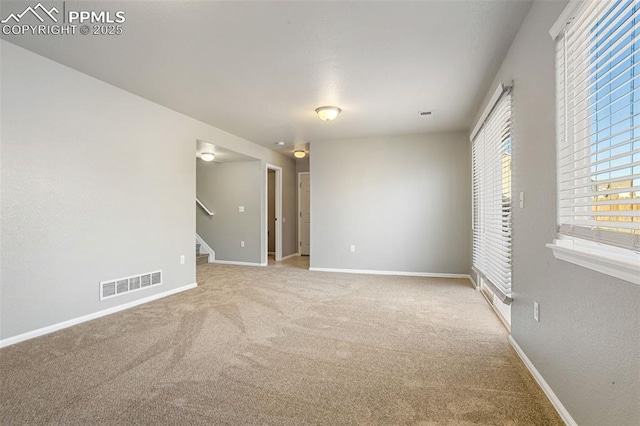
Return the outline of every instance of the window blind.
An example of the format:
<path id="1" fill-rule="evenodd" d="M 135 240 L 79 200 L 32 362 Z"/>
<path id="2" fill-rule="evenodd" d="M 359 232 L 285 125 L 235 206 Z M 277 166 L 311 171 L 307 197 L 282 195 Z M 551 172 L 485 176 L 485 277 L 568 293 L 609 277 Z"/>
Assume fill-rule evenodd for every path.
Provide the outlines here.
<path id="1" fill-rule="evenodd" d="M 473 204 L 473 267 L 496 291 L 505 303 L 511 303 L 511 96 L 509 87 L 502 90 L 493 107 L 478 131 L 472 137 L 472 182 Z"/>
<path id="2" fill-rule="evenodd" d="M 638 0 L 592 1 L 585 2 L 575 10 L 556 39 L 556 52 L 558 167 L 558 217 L 560 234 L 640 251 L 640 8 Z"/>

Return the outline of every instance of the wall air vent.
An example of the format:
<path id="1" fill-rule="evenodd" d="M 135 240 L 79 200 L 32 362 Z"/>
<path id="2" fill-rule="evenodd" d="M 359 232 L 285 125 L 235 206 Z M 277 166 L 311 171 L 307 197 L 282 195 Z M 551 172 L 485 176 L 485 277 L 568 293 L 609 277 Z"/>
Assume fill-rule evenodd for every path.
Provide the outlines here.
<path id="1" fill-rule="evenodd" d="M 431 116 L 433 113 L 433 111 L 418 111 L 418 117 L 423 118 Z"/>
<path id="2" fill-rule="evenodd" d="M 103 300 L 140 290 L 153 286 L 162 285 L 162 270 L 129 277 L 115 279 L 99 282 L 100 300 Z"/>

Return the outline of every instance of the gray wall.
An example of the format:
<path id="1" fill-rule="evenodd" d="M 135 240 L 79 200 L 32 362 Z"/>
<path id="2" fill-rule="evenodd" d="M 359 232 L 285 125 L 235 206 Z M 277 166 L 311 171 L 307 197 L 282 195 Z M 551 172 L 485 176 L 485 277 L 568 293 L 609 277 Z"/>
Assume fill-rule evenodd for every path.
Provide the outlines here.
<path id="1" fill-rule="evenodd" d="M 199 199 L 213 212 L 215 216 L 209 216 L 200 207 L 196 211 L 196 231 L 215 252 L 216 260 L 237 261 L 255 263 L 261 263 L 261 219 L 262 215 L 261 204 L 261 175 L 262 169 L 260 161 L 251 161 L 220 164 L 198 160 L 196 167 L 196 192 Z M 244 206 L 244 213 L 239 212 L 239 206 Z M 241 247 L 241 241 L 245 241 L 245 248 Z"/>
<path id="2" fill-rule="evenodd" d="M 339 140 L 315 143 L 310 161 L 313 172 L 311 183 L 311 268 L 325 268 L 411 272 L 468 274 L 470 270 L 470 170 L 468 136 L 464 133 L 445 133 L 441 134 Z M 350 253 L 350 245 L 356 245 L 356 253 Z"/>
<path id="3" fill-rule="evenodd" d="M 556 234 L 556 204 L 554 43 L 548 32 L 565 6 L 565 2 L 542 2 L 534 4 L 506 58 L 485 101 L 499 81 L 514 80 L 513 105 L 513 199 L 517 199 L 520 191 L 525 191 L 525 208 L 515 208 L 513 216 L 513 296 L 511 334 L 548 383 L 577 423 L 581 425 L 623 425 L 640 424 L 640 286 L 613 278 L 554 258 L 550 249 L 544 245 L 552 242 Z M 540 302 L 540 323 L 533 320 L 533 300 Z"/>
<path id="4" fill-rule="evenodd" d="M 303 172 L 309 172 L 310 170 L 310 157 L 308 154 L 305 158 L 301 159 L 296 159 L 295 162 L 296 166 L 296 170 L 298 173 Z"/>
<path id="5" fill-rule="evenodd" d="M 2 214 L 1 338 L 5 338 L 196 282 L 193 250 L 195 178 L 194 140 L 185 137 L 184 129 L 167 110 L 3 42 L 2 47 Z M 99 302 L 99 281 L 129 276 L 160 269 L 165 273 L 162 286 Z M 180 255 L 186 256 L 185 265 L 180 264 Z"/>
<path id="6" fill-rule="evenodd" d="M 190 284 L 195 281 L 194 237 L 196 225 L 195 188 L 195 141 L 201 139 L 258 159 L 283 168 L 283 200 L 285 213 L 293 219 L 283 225 L 283 253 L 294 253 L 296 248 L 295 164 L 292 159 L 109 85 L 1 40 L 1 153 L 0 296 L 0 340 Z M 163 286 L 103 301 L 98 300 L 98 282 L 157 269 L 165 271 Z M 261 212 L 265 211 L 265 177 L 259 176 Z M 179 263 L 181 254 L 186 256 L 185 265 Z"/>
<path id="7" fill-rule="evenodd" d="M 294 159 L 286 158 L 286 162 L 271 164 L 282 166 L 282 235 L 282 256 L 284 257 L 298 252 L 297 228 L 297 176 Z M 263 181 L 263 186 L 266 178 L 265 173 L 262 173 Z M 266 230 L 262 234 L 266 239 Z M 267 261 L 266 257 L 263 262 Z"/>

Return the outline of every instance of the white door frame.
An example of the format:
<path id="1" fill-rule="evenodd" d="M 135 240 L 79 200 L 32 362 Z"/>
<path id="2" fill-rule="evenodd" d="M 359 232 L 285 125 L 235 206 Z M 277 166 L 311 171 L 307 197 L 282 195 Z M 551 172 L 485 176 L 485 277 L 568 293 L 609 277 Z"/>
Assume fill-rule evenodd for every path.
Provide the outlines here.
<path id="1" fill-rule="evenodd" d="M 276 221 L 275 228 L 275 261 L 282 261 L 282 168 L 268 163 L 267 162 L 265 170 L 265 192 L 264 215 L 264 229 L 263 236 L 265 240 L 263 247 L 264 262 L 268 264 L 268 239 L 266 235 L 268 228 L 268 199 L 269 195 L 268 190 L 268 174 L 269 170 L 275 170 L 275 217 Z"/>
<path id="2" fill-rule="evenodd" d="M 301 242 L 301 198 L 300 194 L 301 190 L 301 175 L 310 175 L 310 172 L 298 172 L 297 181 L 297 198 L 298 202 L 297 211 L 298 209 L 297 216 L 297 225 L 298 223 L 297 232 L 297 239 L 298 245 L 297 249 L 299 255 L 300 254 Z"/>

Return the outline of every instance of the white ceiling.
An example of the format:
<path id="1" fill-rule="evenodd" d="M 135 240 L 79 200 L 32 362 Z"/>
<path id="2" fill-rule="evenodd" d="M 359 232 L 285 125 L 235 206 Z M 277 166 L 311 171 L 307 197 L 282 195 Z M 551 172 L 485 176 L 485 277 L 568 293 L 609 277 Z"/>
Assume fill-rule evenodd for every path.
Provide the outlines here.
<path id="1" fill-rule="evenodd" d="M 201 140 L 196 140 L 196 157 L 199 159 L 202 153 L 213 153 L 215 156 L 214 163 L 226 163 L 250 161 L 257 161 L 258 159 L 218 146 L 212 144 Z"/>
<path id="2" fill-rule="evenodd" d="M 299 1 L 218 2 L 192 1 L 67 2 L 66 8 L 91 5 L 92 10 L 125 10 L 126 18 L 121 36 L 1 36 L 7 40 L 80 71 L 219 128 L 275 150 L 293 151 L 295 144 L 341 138 L 463 130 L 468 129 L 490 82 L 530 7 L 530 1 L 509 0 L 474 1 L 373 2 L 315 2 Z M 344 110 L 334 122 L 321 122 L 313 111 L 320 105 L 336 105 Z M 434 110 L 432 118 L 417 118 L 420 110 Z M 281 140 L 288 144 L 284 147 L 274 145 Z"/>

